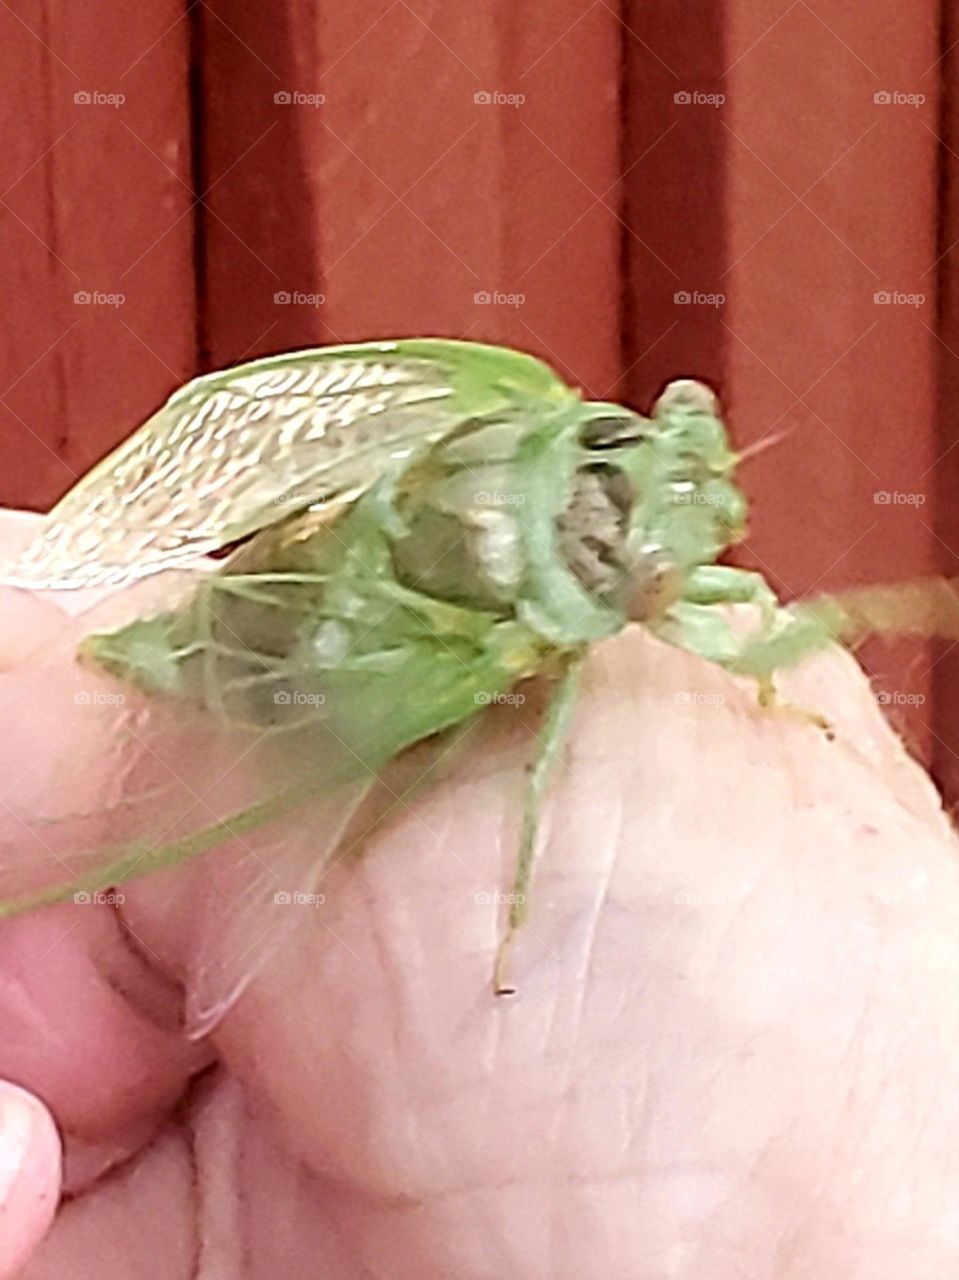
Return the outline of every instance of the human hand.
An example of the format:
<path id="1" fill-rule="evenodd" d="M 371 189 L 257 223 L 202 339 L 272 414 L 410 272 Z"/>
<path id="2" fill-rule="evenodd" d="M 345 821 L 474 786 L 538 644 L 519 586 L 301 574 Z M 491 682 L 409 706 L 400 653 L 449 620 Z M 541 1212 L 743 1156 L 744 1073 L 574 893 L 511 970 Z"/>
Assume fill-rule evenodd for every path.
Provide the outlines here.
<path id="1" fill-rule="evenodd" d="M 488 712 L 480 741 L 454 762 L 442 783 L 398 806 L 370 840 L 361 861 L 339 866 L 323 880 L 325 904 L 309 914 L 203 1046 L 179 1034 L 177 976 L 191 970 L 203 864 L 127 885 L 124 907 L 63 906 L 0 924 L 0 1073 L 42 1097 L 65 1137 L 68 1201 L 22 1275 L 26 1280 L 190 1276 L 253 1280 L 268 1276 L 441 1280 L 749 1279 L 939 1280 L 956 1268 L 957 1116 L 957 845 L 929 782 L 899 748 L 852 659 L 838 652 L 817 657 L 785 681 L 790 699 L 828 715 L 837 738 L 760 713 L 749 688 L 633 629 L 594 652 L 571 746 L 552 795 L 530 908 L 512 963 L 519 996 L 496 1001 L 488 983 L 502 911 L 494 897 L 510 891 L 522 766 L 533 746 L 526 706 Z M 34 804 L 67 813 L 107 788 L 108 722 L 68 716 L 77 627 L 48 600 L 6 592 L 3 611 L 4 803 L 21 816 Z M 23 1206 L 50 1175 L 49 1148 L 45 1175 L 24 1168 L 0 1223 L 26 1247 L 45 1224 Z"/>

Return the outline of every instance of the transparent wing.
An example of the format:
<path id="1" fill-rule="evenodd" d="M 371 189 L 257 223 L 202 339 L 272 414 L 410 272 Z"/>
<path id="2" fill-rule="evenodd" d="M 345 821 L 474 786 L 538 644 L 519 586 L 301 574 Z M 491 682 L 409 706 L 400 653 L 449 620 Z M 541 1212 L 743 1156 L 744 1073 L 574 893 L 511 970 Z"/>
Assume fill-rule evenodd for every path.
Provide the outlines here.
<path id="1" fill-rule="evenodd" d="M 793 613 L 819 623 L 828 635 L 853 646 L 869 635 L 910 636 L 959 640 L 959 593 L 956 580 L 938 576 L 895 583 L 855 588 L 811 598 L 793 606 Z"/>
<path id="2" fill-rule="evenodd" d="M 303 903 L 314 900 L 318 880 L 337 858 L 343 835 L 377 776 L 373 767 L 315 724 L 300 738 L 292 761 L 289 731 L 266 731 L 227 725 L 181 703 L 174 707 L 130 694 L 121 702 L 106 702 L 105 683 L 92 690 L 58 726 L 57 745 L 70 742 L 60 768 L 50 771 L 39 813 L 35 794 L 21 812 L 10 802 L 0 808 L 0 917 L 62 902 L 66 911 L 82 912 L 96 905 L 123 904 L 128 882 L 152 872 L 181 867 L 181 874 L 161 889 L 155 901 L 170 912 L 169 937 L 187 938 L 185 980 L 187 1029 L 196 1036 L 208 1033 L 297 926 L 310 914 Z"/>
<path id="3" fill-rule="evenodd" d="M 527 355 L 480 344 L 423 338 L 306 350 L 260 360 L 196 379 L 179 390 L 164 407 L 75 486 L 51 512 L 39 537 L 15 563 L 0 571 L 0 582 L 37 588 L 74 588 L 120 583 L 184 563 L 270 525 L 299 509 L 364 492 L 390 463 L 442 438 L 465 418 L 574 394 L 547 366 Z"/>
<path id="4" fill-rule="evenodd" d="M 61 902 L 73 913 L 101 904 L 123 904 L 128 882 L 165 869 L 180 868 L 177 878 L 160 890 L 153 907 L 169 912 L 168 936 L 182 940 L 185 1028 L 194 1039 L 209 1034 L 268 963 L 282 961 L 282 949 L 299 940 L 306 946 L 338 945 L 326 925 L 334 898 L 324 878 L 341 862 L 357 855 L 369 830 L 416 787 L 439 778 L 438 764 L 450 759 L 471 725 L 421 745 L 367 807 L 365 803 L 389 764 L 385 758 L 362 760 L 334 734 L 313 723 L 299 739 L 292 768 L 289 733 L 230 728 L 207 715 L 131 698 L 103 709 L 101 725 L 72 725 L 68 733 L 73 744 L 82 736 L 88 746 L 68 763 L 91 779 L 89 806 L 66 812 L 53 786 L 48 813 L 39 817 L 0 809 L 0 917 Z M 78 715 L 98 715 L 105 704 L 92 701 Z M 102 763 L 99 748 L 107 743 L 113 756 Z"/>
<path id="5" fill-rule="evenodd" d="M 322 890 L 325 875 L 342 859 L 350 856 L 359 837 L 345 838 L 375 782 L 373 773 L 315 798 L 264 828 L 237 839 L 207 860 L 193 905 L 193 926 L 184 1015 L 187 1033 L 194 1039 L 208 1035 L 270 961 L 304 929 L 310 932 L 323 918 L 326 896 Z"/>

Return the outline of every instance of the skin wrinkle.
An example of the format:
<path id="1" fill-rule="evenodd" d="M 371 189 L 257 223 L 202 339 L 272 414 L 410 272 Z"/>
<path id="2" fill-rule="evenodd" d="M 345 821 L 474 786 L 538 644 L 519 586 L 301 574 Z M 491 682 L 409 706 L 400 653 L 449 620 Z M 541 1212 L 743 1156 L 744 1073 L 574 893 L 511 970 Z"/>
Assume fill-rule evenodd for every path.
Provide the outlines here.
<path id="1" fill-rule="evenodd" d="M 208 1080 L 206 1094 L 195 1099 L 192 1118 L 193 1139 L 191 1144 L 198 1189 L 198 1254 L 195 1280 L 218 1280 L 225 1276 L 241 1276 L 245 1273 L 242 1186 L 239 1169 L 240 1147 L 240 1124 L 244 1110 L 244 1102 L 239 1083 L 221 1079 L 216 1086 Z"/>
<path id="2" fill-rule="evenodd" d="M 573 991 L 572 1027 L 569 1034 L 572 1043 L 578 1042 L 587 1003 L 594 988 L 592 981 L 595 946 L 602 914 L 609 898 L 614 871 L 621 851 L 623 828 L 623 803 L 619 797 L 616 810 L 615 835 L 609 845 L 609 854 L 599 872 L 599 881 L 587 924 L 587 933 L 579 953 L 585 960 L 585 970 L 581 959 L 576 981 L 564 987 Z M 575 1066 L 574 1058 L 570 1054 L 565 1065 L 565 1079 L 558 1096 L 565 1101 L 573 1089 Z M 549 1130 L 550 1139 L 554 1144 L 565 1115 L 564 1109 L 559 1106 Z M 550 1027 L 555 1027 L 555 1015 Z"/>
<path id="3" fill-rule="evenodd" d="M 373 918 L 376 895 L 366 875 L 364 886 L 365 892 L 359 896 L 367 917 L 366 925 L 374 946 L 374 952 L 380 975 L 388 993 L 390 1007 L 397 1011 L 397 1017 L 389 1029 L 389 1037 L 387 1047 L 387 1069 L 390 1075 L 398 1079 L 403 1057 L 402 1035 L 408 1028 L 407 1018 L 403 1016 L 408 1007 L 408 1001 L 405 997 L 405 985 L 401 979 L 401 973 L 388 946 L 388 935 L 395 931 L 396 922 L 394 913 L 397 909 L 396 903 L 392 898 L 385 928 L 382 917 L 378 920 Z"/>
<path id="4" fill-rule="evenodd" d="M 381 975 L 390 994 L 390 1005 L 395 1013 L 389 1036 L 389 1049 L 393 1056 L 386 1066 L 387 1073 L 394 1085 L 398 1083 L 404 1097 L 399 1112 L 407 1123 L 418 1114 L 415 1102 L 413 1082 L 405 1069 L 402 1039 L 404 1032 L 408 1034 L 412 1020 L 409 1015 L 409 990 L 401 979 L 402 967 L 396 965 L 387 945 L 386 930 L 371 921 L 369 926 Z M 390 934 L 395 931 L 395 902 L 391 902 L 390 912 L 388 916 Z M 368 910 L 374 896 L 368 892 L 362 898 Z M 413 1137 L 414 1150 L 417 1145 L 414 1130 Z M 405 928 L 404 934 L 411 932 Z"/>
<path id="5" fill-rule="evenodd" d="M 737 1176 L 719 1202 L 712 1206 L 707 1218 L 699 1224 L 700 1228 L 699 1238 L 702 1242 L 703 1235 L 707 1235 L 712 1249 L 714 1236 L 712 1231 L 705 1231 L 701 1228 L 712 1226 L 730 1206 L 734 1199 L 742 1195 L 746 1189 L 759 1183 L 756 1174 L 767 1160 L 775 1139 L 768 1139 L 760 1148 L 750 1162 Z M 695 1257 L 700 1256 L 705 1246 L 701 1243 Z"/>
<path id="6" fill-rule="evenodd" d="M 65 1052 L 69 1046 L 69 1039 L 60 1029 L 58 1021 L 45 1009 L 39 1009 L 27 990 L 25 983 L 7 970 L 0 974 L 0 990 L 3 994 L 4 1007 L 10 1015 L 19 1014 L 21 1019 L 20 1025 L 29 1029 L 29 1035 L 23 1043 L 25 1048 L 36 1039 L 44 1044 L 44 1052 Z M 11 1027 L 8 1021 L 4 1027 L 4 1036 L 8 1047 L 20 1043 L 11 1038 Z M 12 994 L 16 999 L 16 1008 L 10 1008 L 8 1002 Z"/>
<path id="7" fill-rule="evenodd" d="M 143 1161 L 148 1158 L 150 1153 L 157 1144 L 165 1140 L 166 1135 L 159 1122 L 152 1127 L 150 1135 L 142 1144 L 122 1158 L 116 1160 L 109 1164 L 91 1179 L 76 1186 L 64 1185 L 62 1199 L 64 1203 L 74 1203 L 96 1194 L 113 1183 L 121 1181 Z M 65 1147 L 64 1159 L 66 1164 L 70 1162 L 72 1135 L 68 1129 L 63 1129 L 63 1136 Z"/>
<path id="8" fill-rule="evenodd" d="M 496 790 L 499 812 L 499 820 L 496 827 L 497 835 L 497 843 L 493 860 L 494 864 L 502 868 L 508 847 L 507 832 L 511 843 L 515 846 L 515 824 L 511 818 L 511 804 L 508 786 L 499 786 Z M 483 1065 L 492 1073 L 500 1056 L 503 1036 L 504 1020 L 502 1016 L 495 1016 L 488 1022 L 487 1042 Z M 493 912 L 494 932 L 494 944 L 498 935 L 497 922 L 498 912 Z M 486 1121 L 490 1121 L 491 1094 L 487 1101 Z M 508 1001 L 508 996 L 502 999 Z"/>
<path id="9" fill-rule="evenodd" d="M 731 949 L 730 943 L 736 944 L 738 923 L 742 920 L 750 921 L 746 911 L 748 900 L 741 897 L 736 901 L 728 904 L 727 909 L 722 919 L 714 921 L 708 934 L 704 935 L 691 953 L 690 968 L 690 975 L 693 980 L 701 985 L 707 981 L 704 975 L 714 975 L 722 972 L 721 955 Z"/>
<path id="10" fill-rule="evenodd" d="M 624 807 L 621 793 L 616 799 L 615 821 L 609 821 L 608 826 L 612 834 L 609 838 L 609 853 L 602 866 L 597 868 L 599 881 L 590 910 L 586 934 L 581 951 L 582 958 L 576 978 L 578 989 L 574 1022 L 581 1023 L 584 1008 L 590 994 L 595 989 L 593 981 L 597 938 L 611 891 L 614 876 L 624 843 Z"/>
<path id="11" fill-rule="evenodd" d="M 919 1160 L 924 1136 L 935 1132 L 940 1116 L 940 1109 L 930 1092 L 925 1114 L 915 1109 L 915 1095 L 911 1093 L 902 1100 L 903 1107 L 909 1107 L 912 1126 L 914 1159 L 904 1158 L 903 1167 L 897 1178 L 897 1189 L 901 1191 L 907 1178 L 910 1187 L 912 1204 L 918 1202 L 917 1188 L 918 1170 L 923 1167 Z M 883 1073 L 877 1086 L 880 1096 L 887 1096 L 886 1083 L 893 1074 L 893 1065 L 908 1047 L 911 1039 L 904 1034 L 900 1040 L 897 1051 L 886 1055 L 887 1070 Z M 867 1139 L 872 1136 L 868 1131 L 861 1134 L 852 1154 L 861 1153 L 864 1158 L 867 1154 Z"/>

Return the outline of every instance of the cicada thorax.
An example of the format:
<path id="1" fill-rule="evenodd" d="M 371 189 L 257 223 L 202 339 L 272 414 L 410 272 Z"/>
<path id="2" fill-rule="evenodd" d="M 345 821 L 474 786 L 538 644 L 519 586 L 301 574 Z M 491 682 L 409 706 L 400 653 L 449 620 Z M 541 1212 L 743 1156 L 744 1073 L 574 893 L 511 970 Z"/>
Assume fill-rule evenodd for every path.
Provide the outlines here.
<path id="1" fill-rule="evenodd" d="M 554 557 L 557 569 L 610 609 L 621 610 L 634 589 L 633 575 L 640 567 L 628 542 L 633 510 L 640 496 L 635 483 L 605 450 L 633 448 L 646 438 L 646 423 L 623 410 L 619 417 L 589 418 L 576 426 L 566 468 L 557 470 L 554 489 L 547 497 L 552 504 L 552 536 L 531 548 L 528 504 L 544 498 L 531 483 L 531 464 L 524 455 L 522 426 L 500 422 L 467 424 L 405 475 L 397 496 L 397 508 L 404 532 L 393 540 L 393 561 L 399 577 L 407 585 L 474 608 L 514 611 L 522 604 L 534 557 Z"/>

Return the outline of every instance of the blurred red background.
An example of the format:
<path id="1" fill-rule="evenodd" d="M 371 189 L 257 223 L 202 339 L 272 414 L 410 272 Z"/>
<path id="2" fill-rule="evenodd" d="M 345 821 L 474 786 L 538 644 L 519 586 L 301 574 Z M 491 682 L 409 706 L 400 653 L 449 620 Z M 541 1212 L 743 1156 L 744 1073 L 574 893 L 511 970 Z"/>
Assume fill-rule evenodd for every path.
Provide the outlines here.
<path id="1" fill-rule="evenodd" d="M 0 256 L 5 284 L 0 322 L 0 501 L 43 510 L 191 374 L 297 345 L 429 333 L 506 343 L 543 355 L 589 393 L 646 407 L 665 381 L 680 374 L 706 377 L 718 390 L 738 445 L 772 442 L 742 470 L 754 507 L 751 534 L 738 559 L 762 569 L 784 595 L 957 568 L 955 503 L 959 343 L 956 70 L 959 17 L 930 0 L 878 0 L 866 7 L 833 0 L 677 0 L 665 7 L 624 0 L 557 0 L 536 7 L 509 0 L 356 0 L 348 6 L 288 0 L 257 6 L 238 0 L 72 5 L 13 1 L 0 7 L 4 147 L 0 155 Z M 959 663 L 946 645 L 874 645 L 866 657 L 891 713 L 952 794 L 959 794 Z"/>

